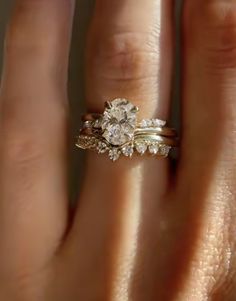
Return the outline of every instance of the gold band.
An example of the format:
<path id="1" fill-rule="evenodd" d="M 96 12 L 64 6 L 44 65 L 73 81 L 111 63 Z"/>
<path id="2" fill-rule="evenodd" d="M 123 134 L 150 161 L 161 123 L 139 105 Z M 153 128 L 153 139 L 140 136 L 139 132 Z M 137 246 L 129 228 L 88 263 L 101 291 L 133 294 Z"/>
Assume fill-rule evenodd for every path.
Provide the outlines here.
<path id="1" fill-rule="evenodd" d="M 168 157 L 170 150 L 178 145 L 178 140 L 176 130 L 166 126 L 166 121 L 158 119 L 147 119 L 139 121 L 137 119 L 138 108 L 125 99 L 116 99 L 111 102 L 106 103 L 104 113 L 102 114 L 91 113 L 87 114 L 82 117 L 83 125 L 79 135 L 77 139 L 76 146 L 82 149 L 86 149 L 93 150 L 100 154 L 108 152 L 109 157 L 112 161 L 116 161 L 121 155 L 131 158 L 135 153 L 141 155 L 147 153 L 161 157 Z"/>
<path id="2" fill-rule="evenodd" d="M 76 146 L 81 149 L 88 150 L 92 150 L 100 154 L 104 154 L 108 151 L 109 157 L 112 161 L 116 161 L 121 155 L 131 158 L 134 154 L 141 155 L 147 154 L 154 155 L 161 157 L 168 157 L 169 153 L 175 144 L 171 139 L 165 137 L 157 136 L 153 136 L 137 137 L 137 139 L 130 144 L 126 144 L 121 147 L 112 147 L 108 144 L 106 140 L 99 137 L 101 136 L 80 134 L 77 138 Z"/>
<path id="3" fill-rule="evenodd" d="M 176 131 L 173 129 L 165 127 L 165 128 L 155 128 L 144 129 L 136 128 L 134 132 L 134 137 L 138 136 L 149 135 L 157 135 L 165 137 L 170 137 L 175 138 L 176 136 Z M 95 129 L 91 127 L 92 128 L 82 128 L 80 132 L 81 134 L 90 135 L 96 134 L 99 133 L 99 130 Z"/>

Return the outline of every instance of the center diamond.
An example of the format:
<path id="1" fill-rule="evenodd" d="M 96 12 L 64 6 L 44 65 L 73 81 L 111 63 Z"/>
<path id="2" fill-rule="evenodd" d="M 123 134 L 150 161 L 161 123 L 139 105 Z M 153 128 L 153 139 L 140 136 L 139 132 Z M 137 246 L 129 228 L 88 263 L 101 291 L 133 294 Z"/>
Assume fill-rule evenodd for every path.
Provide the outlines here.
<path id="1" fill-rule="evenodd" d="M 116 146 L 120 146 L 127 142 L 131 141 L 133 139 L 137 118 L 137 113 L 138 109 L 131 103 L 125 99 L 116 99 L 111 102 L 107 103 L 107 106 L 104 112 L 101 126 L 103 131 L 103 137 L 111 144 Z"/>

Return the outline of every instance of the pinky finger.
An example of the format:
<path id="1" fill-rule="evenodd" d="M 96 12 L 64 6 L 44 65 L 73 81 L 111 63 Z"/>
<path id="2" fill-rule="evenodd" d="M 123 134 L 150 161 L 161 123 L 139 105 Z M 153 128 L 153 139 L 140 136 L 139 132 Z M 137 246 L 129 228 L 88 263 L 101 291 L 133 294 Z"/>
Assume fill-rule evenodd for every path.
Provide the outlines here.
<path id="1" fill-rule="evenodd" d="M 197 294 L 195 300 L 203 300 L 205 295 L 215 300 L 234 300 L 236 289 L 235 273 L 236 263 L 235 247 L 236 243 L 235 235 L 236 227 L 236 208 L 235 204 L 236 196 L 236 83 L 236 5 L 235 1 L 206 0 L 186 0 L 184 16 L 184 50 L 183 113 L 183 134 L 182 157 L 180 166 L 178 191 L 186 212 L 192 212 L 191 221 L 184 228 L 193 233 L 197 233 L 194 238 L 196 247 L 194 257 L 195 264 L 192 268 L 188 290 L 188 295 Z"/>

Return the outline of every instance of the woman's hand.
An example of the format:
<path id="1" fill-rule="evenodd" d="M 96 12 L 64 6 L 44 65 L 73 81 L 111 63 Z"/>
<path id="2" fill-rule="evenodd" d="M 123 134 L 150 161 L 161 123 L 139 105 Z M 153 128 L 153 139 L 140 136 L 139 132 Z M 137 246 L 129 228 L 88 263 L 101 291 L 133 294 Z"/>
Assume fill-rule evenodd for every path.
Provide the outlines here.
<path id="1" fill-rule="evenodd" d="M 76 300 L 91 301 L 172 301 L 196 301 L 215 300 L 232 301 L 236 299 L 236 88 L 236 2 L 232 0 L 185 0 L 183 20 L 182 117 L 182 139 L 179 162 L 175 173 L 168 167 L 168 160 L 143 157 L 130 160 L 122 159 L 113 164 L 106 157 L 94 154 L 88 154 L 85 177 L 73 220 L 69 219 L 68 210 L 67 165 L 67 119 L 68 115 L 67 86 L 68 57 L 74 2 L 67 0 L 16 0 L 6 39 L 5 59 L 0 98 L 0 299 L 6 301 L 72 301 Z M 97 0 L 88 39 L 87 56 L 87 110 L 102 111 L 104 101 L 118 97 L 125 97 L 140 107 L 140 114 L 146 118 L 157 117 L 168 120 L 173 50 L 173 0 Z"/>

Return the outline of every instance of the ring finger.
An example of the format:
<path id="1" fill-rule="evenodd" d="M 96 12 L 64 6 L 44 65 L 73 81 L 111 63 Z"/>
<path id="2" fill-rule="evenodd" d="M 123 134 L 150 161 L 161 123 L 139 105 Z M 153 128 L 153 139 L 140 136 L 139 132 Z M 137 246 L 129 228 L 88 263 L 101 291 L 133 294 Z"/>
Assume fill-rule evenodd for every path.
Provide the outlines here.
<path id="1" fill-rule="evenodd" d="M 158 218 L 159 206 L 164 197 L 168 182 L 168 160 L 160 160 L 145 157 L 129 160 L 121 160 L 117 163 L 112 164 L 104 157 L 89 153 L 86 175 L 73 228 L 69 240 L 68 248 L 70 255 L 78 264 L 68 267 L 70 271 L 74 270 L 79 276 L 74 277 L 84 288 L 84 295 L 80 298 L 89 299 L 88 294 L 100 295 L 104 287 L 104 278 L 109 276 L 111 288 L 110 292 L 111 296 L 118 296 L 121 290 L 127 293 L 131 275 L 131 270 L 134 269 L 139 278 L 141 291 L 143 284 L 148 294 L 145 300 L 152 300 L 154 292 L 153 282 L 147 277 L 147 273 L 154 274 L 157 269 L 157 261 L 150 250 L 157 247 L 157 232 L 153 233 L 153 228 L 158 229 Z M 172 1 L 168 0 L 124 0 L 120 1 L 110 0 L 97 0 L 88 39 L 87 58 L 87 104 L 90 111 L 101 112 L 105 101 L 120 97 L 127 98 L 140 108 L 140 117 L 147 118 L 157 117 L 163 119 L 168 118 L 171 76 L 172 56 L 172 42 L 171 27 Z M 135 267 L 136 254 L 145 265 L 139 263 Z M 142 248 L 139 244 L 138 240 L 143 241 Z M 142 269 L 143 279 L 138 273 Z M 86 282 L 91 286 L 86 289 Z M 124 293 L 121 300 L 126 300 Z M 91 284 L 96 286 L 92 291 Z M 78 259 L 78 249 L 81 255 Z M 103 254 L 101 259 L 97 254 Z M 138 298 L 138 291 L 134 299 Z M 96 264 L 96 273 L 93 269 Z"/>

